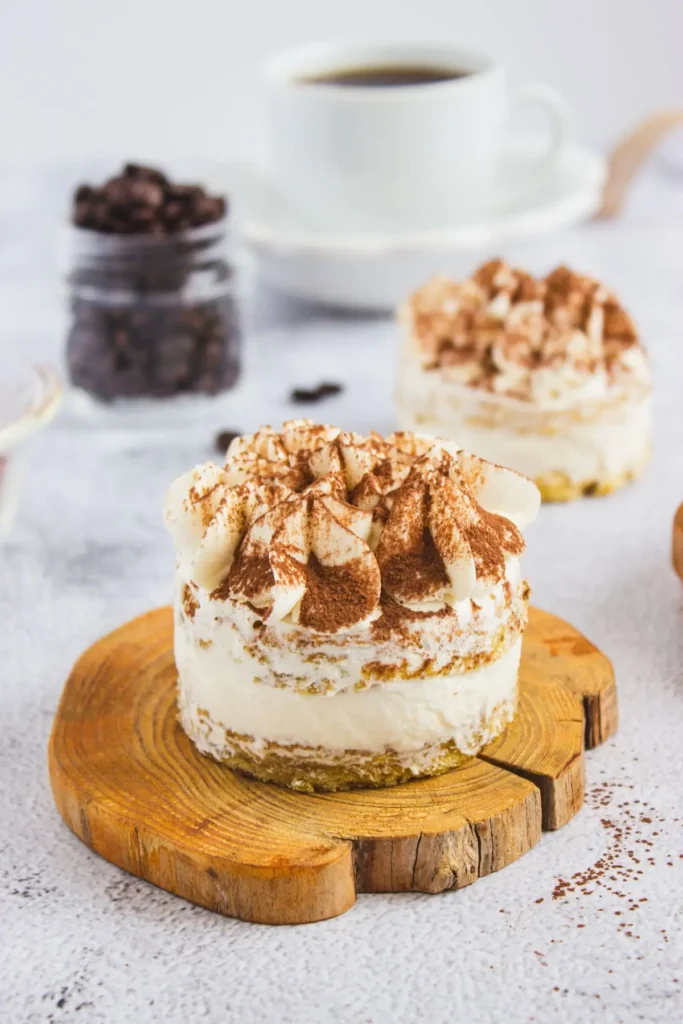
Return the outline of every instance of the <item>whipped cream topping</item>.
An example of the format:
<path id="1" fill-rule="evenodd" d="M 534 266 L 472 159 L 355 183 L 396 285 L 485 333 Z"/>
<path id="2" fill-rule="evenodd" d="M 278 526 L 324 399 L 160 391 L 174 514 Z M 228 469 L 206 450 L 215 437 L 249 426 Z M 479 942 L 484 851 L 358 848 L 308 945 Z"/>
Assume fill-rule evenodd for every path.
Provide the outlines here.
<path id="1" fill-rule="evenodd" d="M 649 388 L 649 362 L 631 319 L 613 294 L 596 280 L 561 267 L 538 279 L 497 259 L 482 265 L 470 279 L 459 282 L 438 276 L 412 295 L 399 314 L 408 331 L 409 360 L 413 354 L 424 371 L 438 371 L 446 380 L 548 408 L 558 403 L 600 400 L 616 388 Z"/>
<path id="2" fill-rule="evenodd" d="M 304 420 L 286 422 L 280 432 L 267 427 L 231 443 L 224 468 L 209 463 L 185 473 L 170 487 L 164 516 L 177 548 L 179 575 L 191 595 L 204 591 L 213 601 L 245 606 L 260 622 L 330 635 L 378 620 L 387 601 L 415 612 L 439 613 L 467 600 L 478 600 L 505 582 L 507 562 L 517 559 L 525 547 L 520 531 L 536 517 L 540 499 L 536 486 L 518 474 L 470 455 L 452 444 L 416 434 L 372 435 L 366 437 Z"/>

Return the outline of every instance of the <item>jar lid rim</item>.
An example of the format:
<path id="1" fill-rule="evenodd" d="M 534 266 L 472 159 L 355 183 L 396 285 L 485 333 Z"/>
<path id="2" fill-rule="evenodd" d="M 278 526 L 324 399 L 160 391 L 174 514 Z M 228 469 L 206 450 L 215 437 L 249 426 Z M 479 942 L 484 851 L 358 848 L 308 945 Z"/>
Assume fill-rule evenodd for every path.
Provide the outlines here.
<path id="1" fill-rule="evenodd" d="M 107 248 L 112 250 L 127 249 L 161 248 L 180 242 L 202 241 L 225 232 L 229 225 L 230 218 L 228 212 L 219 219 L 200 226 L 162 235 L 141 233 L 135 234 L 120 234 L 100 231 L 68 223 L 67 228 L 73 239 L 87 246 Z"/>

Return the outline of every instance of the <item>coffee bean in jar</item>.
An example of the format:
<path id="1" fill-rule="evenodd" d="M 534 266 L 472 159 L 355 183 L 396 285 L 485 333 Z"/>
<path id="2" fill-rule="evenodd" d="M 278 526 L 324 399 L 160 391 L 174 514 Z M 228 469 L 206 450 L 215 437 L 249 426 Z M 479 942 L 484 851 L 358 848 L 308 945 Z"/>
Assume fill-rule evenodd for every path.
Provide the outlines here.
<path id="1" fill-rule="evenodd" d="M 81 185 L 73 195 L 71 263 L 68 278 L 71 317 L 67 343 L 67 361 L 71 381 L 78 393 L 85 393 L 98 404 L 125 399 L 162 399 L 191 394 L 215 395 L 233 386 L 239 374 L 240 329 L 233 268 L 229 258 L 228 214 L 224 198 L 208 194 L 201 185 L 175 184 L 159 169 L 126 163 L 121 173 L 99 186 Z"/>

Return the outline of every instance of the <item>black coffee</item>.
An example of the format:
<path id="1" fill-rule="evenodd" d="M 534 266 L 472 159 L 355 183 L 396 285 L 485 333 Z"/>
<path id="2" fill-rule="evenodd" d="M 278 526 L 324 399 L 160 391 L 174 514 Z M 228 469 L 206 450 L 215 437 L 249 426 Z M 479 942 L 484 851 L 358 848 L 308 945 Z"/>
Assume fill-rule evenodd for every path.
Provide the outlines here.
<path id="1" fill-rule="evenodd" d="M 303 77 L 299 80 L 304 84 L 317 84 L 350 87 L 378 87 L 383 88 L 432 84 L 460 79 L 472 73 L 468 70 L 430 65 L 382 65 L 380 66 L 363 66 L 338 69 Z"/>

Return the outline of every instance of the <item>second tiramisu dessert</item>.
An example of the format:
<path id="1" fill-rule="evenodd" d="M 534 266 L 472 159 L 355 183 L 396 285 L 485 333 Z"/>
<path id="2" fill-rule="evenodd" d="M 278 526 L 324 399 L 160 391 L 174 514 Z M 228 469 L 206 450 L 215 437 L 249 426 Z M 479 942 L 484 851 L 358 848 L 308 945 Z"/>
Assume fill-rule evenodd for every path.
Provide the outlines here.
<path id="1" fill-rule="evenodd" d="M 176 546 L 175 646 L 180 723 L 201 751 L 252 776 L 306 791 L 389 785 L 455 767 L 498 735 L 515 714 L 522 633 L 527 621 L 528 587 L 521 574 L 522 530 L 535 518 L 541 498 L 535 485 L 515 472 L 492 465 L 449 444 L 412 433 L 362 436 L 298 419 L 276 431 L 267 427 L 231 443 L 224 466 L 204 463 L 176 480 L 168 494 L 165 517 Z"/>
<path id="2" fill-rule="evenodd" d="M 496 259 L 480 267 L 471 278 L 459 282 L 438 276 L 414 294 L 400 311 L 404 333 L 397 392 L 398 417 L 400 426 L 446 437 L 486 458 L 514 468 L 535 480 L 546 500 L 562 500 L 613 491 L 639 474 L 649 458 L 651 435 L 651 388 L 648 358 L 632 322 L 617 298 L 596 280 L 561 267 L 539 280 Z"/>

